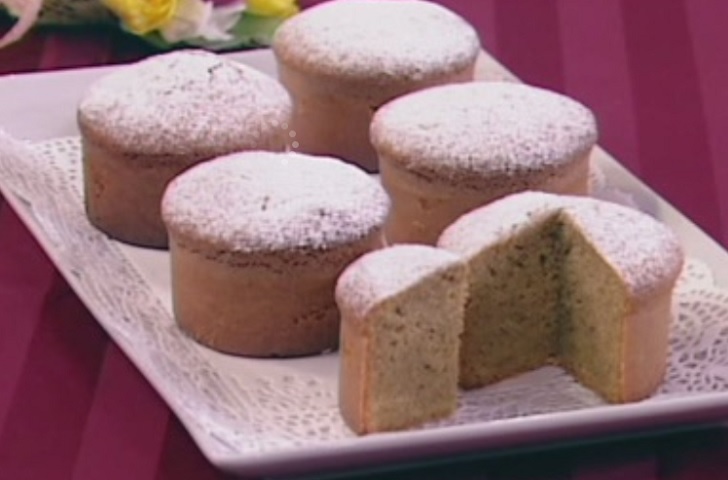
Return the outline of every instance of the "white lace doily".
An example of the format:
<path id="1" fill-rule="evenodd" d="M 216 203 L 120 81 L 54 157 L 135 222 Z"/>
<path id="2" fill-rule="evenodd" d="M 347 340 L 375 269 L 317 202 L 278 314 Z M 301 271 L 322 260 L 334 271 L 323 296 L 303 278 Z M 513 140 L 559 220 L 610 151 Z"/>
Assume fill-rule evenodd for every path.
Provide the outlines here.
<path id="1" fill-rule="evenodd" d="M 7 142 L 0 142 L 0 182 L 27 202 L 53 251 L 54 259 L 99 321 L 159 390 L 187 425 L 206 435 L 212 448 L 225 453 L 258 453 L 315 444 L 323 446 L 354 435 L 343 424 L 337 409 L 337 375 L 310 371 L 305 360 L 257 360 L 235 359 L 237 375 L 228 375 L 177 329 L 163 299 L 157 297 L 138 270 L 115 243 L 90 226 L 83 211 L 79 143 L 75 137 L 33 145 L 36 155 L 14 155 L 4 152 Z M 659 391 L 649 401 L 725 390 L 728 385 L 728 291 L 716 288 L 709 269 L 699 261 L 689 260 L 677 287 L 668 376 Z M 464 393 L 456 416 L 421 428 L 438 428 L 600 406 L 604 403 L 557 367 L 546 367 L 480 390 Z M 639 207 L 631 196 L 609 188 L 607 180 L 596 172 L 594 178 L 594 196 Z M 337 363 L 336 354 L 319 358 L 322 363 Z M 336 367 L 323 370 L 335 373 Z"/>

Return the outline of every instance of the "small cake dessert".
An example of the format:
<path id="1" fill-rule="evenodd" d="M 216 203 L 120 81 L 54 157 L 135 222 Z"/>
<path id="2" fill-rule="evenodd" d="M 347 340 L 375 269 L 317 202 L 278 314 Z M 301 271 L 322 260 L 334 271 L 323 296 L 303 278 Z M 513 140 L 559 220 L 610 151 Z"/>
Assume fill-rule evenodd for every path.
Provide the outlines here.
<path id="1" fill-rule="evenodd" d="M 160 55 L 126 66 L 102 78 L 90 87 L 81 101 L 78 110 L 78 123 L 82 138 L 86 214 L 92 224 L 115 239 L 141 246 L 163 248 L 167 246 L 167 235 L 160 216 L 160 202 L 165 187 L 172 178 L 192 165 L 222 155 L 245 150 L 286 150 L 287 132 L 281 125 L 289 121 L 292 110 L 291 100 L 284 88 L 274 79 L 246 66 L 207 52 L 189 50 Z"/>
<path id="2" fill-rule="evenodd" d="M 554 195 L 536 192 L 527 192 L 512 195 L 464 215 L 445 230 L 438 242 L 440 247 L 459 255 L 467 262 L 470 274 L 469 301 L 466 310 L 460 357 L 460 385 L 465 388 L 477 388 L 548 363 L 556 363 L 571 372 L 579 382 L 613 403 L 637 401 L 651 395 L 661 383 L 666 372 L 672 293 L 685 258 L 678 239 L 666 226 L 646 214 L 616 204 L 584 197 Z"/>
<path id="3" fill-rule="evenodd" d="M 434 244 L 444 228 L 465 212 L 509 194 L 527 190 L 537 190 L 560 194 L 587 195 L 589 183 L 589 155 L 597 139 L 597 126 L 592 112 L 578 102 L 556 93 L 530 86 L 507 82 L 475 82 L 436 87 L 404 96 L 389 103 L 376 112 L 371 127 L 371 140 L 378 153 L 382 181 L 392 200 L 392 212 L 385 229 L 390 243 L 417 243 Z"/>
<path id="4" fill-rule="evenodd" d="M 277 31 L 272 45 L 278 63 L 279 77 L 294 98 L 294 119 L 292 123 L 297 150 L 308 153 L 334 155 L 373 171 L 377 166 L 376 155 L 369 142 L 368 131 L 373 111 L 388 101 L 403 94 L 431 86 L 472 80 L 480 46 L 477 32 L 461 17 L 437 4 L 418 0 L 341 0 L 326 2 L 308 9 L 286 21 Z"/>
<path id="5" fill-rule="evenodd" d="M 388 210 L 389 200 L 378 182 L 356 167 L 333 158 L 315 157 L 295 153 L 245 152 L 219 158 L 194 166 L 170 182 L 163 198 L 162 214 L 170 236 L 173 305 L 176 320 L 182 329 L 202 344 L 224 352 L 260 357 L 306 355 L 336 348 L 339 336 L 339 316 L 334 297 L 335 281 L 346 266 L 361 255 L 381 246 L 381 229 Z"/>
<path id="6" fill-rule="evenodd" d="M 336 289 L 336 298 L 342 317 L 341 335 L 340 410 L 348 426 L 358 434 L 403 429 L 448 416 L 456 410 L 458 389 L 458 354 L 467 290 L 467 269 L 458 257 L 443 250 L 421 245 L 401 245 L 366 254 L 349 266 L 339 278 Z"/>

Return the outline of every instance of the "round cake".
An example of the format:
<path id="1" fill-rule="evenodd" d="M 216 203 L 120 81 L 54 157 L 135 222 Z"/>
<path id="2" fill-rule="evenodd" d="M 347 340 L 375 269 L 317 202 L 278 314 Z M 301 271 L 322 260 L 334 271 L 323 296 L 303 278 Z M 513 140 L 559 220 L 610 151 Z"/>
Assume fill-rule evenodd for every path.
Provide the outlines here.
<path id="1" fill-rule="evenodd" d="M 334 297 L 336 279 L 346 266 L 361 255 L 382 245 L 382 225 L 389 209 L 389 200 L 379 183 L 360 169 L 334 158 L 316 157 L 296 153 L 246 152 L 222 157 L 193 167 L 171 182 L 163 198 L 162 214 L 170 236 L 173 302 L 176 319 L 181 328 L 204 345 L 226 352 L 259 357 L 313 354 L 337 347 L 339 332 L 339 316 Z"/>
<path id="2" fill-rule="evenodd" d="M 422 245 L 398 245 L 366 254 L 347 267 L 337 281 L 336 300 L 342 317 L 339 383 L 339 406 L 343 419 L 352 430 L 360 434 L 402 429 L 449 416 L 457 409 L 460 334 L 463 326 L 463 314 L 468 292 L 468 274 L 465 264 L 456 256 L 444 250 Z"/>
<path id="3" fill-rule="evenodd" d="M 684 262 L 684 254 L 678 238 L 666 225 L 639 211 L 616 204 L 586 197 L 554 195 L 538 192 L 525 192 L 511 195 L 463 215 L 444 231 L 437 246 L 458 255 L 468 264 L 470 300 L 466 306 L 460 358 L 460 385 L 465 388 L 478 388 L 529 370 L 555 363 L 570 371 L 578 381 L 613 403 L 637 401 L 650 396 L 660 385 L 666 372 L 673 291 Z"/>
<path id="4" fill-rule="evenodd" d="M 155 56 L 121 68 L 95 82 L 85 94 L 78 108 L 78 123 L 82 138 L 86 212 L 91 223 L 115 239 L 142 246 L 163 248 L 167 246 L 167 234 L 160 216 L 160 202 L 165 187 L 172 178 L 192 165 L 219 156 L 242 150 L 285 150 L 288 132 L 282 125 L 290 120 L 292 109 L 290 97 L 276 80 L 253 69 L 208 52 L 190 50 Z"/>
<path id="5" fill-rule="evenodd" d="M 465 84 L 441 86 L 405 95 L 387 104 L 376 113 L 371 125 L 371 140 L 378 153 L 382 180 L 392 200 L 392 212 L 386 227 L 387 240 L 392 243 L 434 243 L 443 229 L 463 213 L 509 194 L 527 190 L 537 190 L 561 194 L 587 195 L 589 183 L 589 155 L 597 139 L 596 121 L 590 110 L 573 99 L 544 89 L 508 82 L 474 82 Z"/>
<path id="6" fill-rule="evenodd" d="M 472 80 L 480 46 L 478 34 L 463 18 L 436 4 L 418 0 L 342 0 L 327 2 L 308 9 L 284 23 L 275 34 L 273 48 L 279 67 L 279 77 L 291 93 L 294 101 L 294 113 L 295 147 L 301 152 L 333 155 L 357 164 L 371 171 L 377 167 L 376 156 L 368 139 L 368 129 L 373 111 L 388 101 L 403 94 L 431 86 Z"/>

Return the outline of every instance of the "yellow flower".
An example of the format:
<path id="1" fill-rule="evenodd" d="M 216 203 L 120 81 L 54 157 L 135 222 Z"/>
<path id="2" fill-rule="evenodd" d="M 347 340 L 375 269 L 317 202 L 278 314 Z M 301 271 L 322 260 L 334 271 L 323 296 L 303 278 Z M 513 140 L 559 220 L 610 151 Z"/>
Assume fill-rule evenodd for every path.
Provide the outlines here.
<path id="1" fill-rule="evenodd" d="M 248 0 L 246 3 L 246 10 L 250 13 L 256 15 L 268 17 L 278 17 L 287 18 L 299 12 L 299 8 L 295 0 Z"/>
<path id="2" fill-rule="evenodd" d="M 177 9 L 178 4 L 178 0 L 102 0 L 103 4 L 119 17 L 126 28 L 133 33 L 139 35 L 143 35 L 151 32 L 165 25 L 171 20 Z"/>

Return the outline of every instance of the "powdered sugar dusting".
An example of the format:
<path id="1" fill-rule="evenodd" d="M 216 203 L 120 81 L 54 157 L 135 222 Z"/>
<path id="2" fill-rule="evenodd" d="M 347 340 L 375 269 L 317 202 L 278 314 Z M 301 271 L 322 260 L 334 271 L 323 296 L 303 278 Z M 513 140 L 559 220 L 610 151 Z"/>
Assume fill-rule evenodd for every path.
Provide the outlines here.
<path id="1" fill-rule="evenodd" d="M 327 2 L 306 10 L 283 24 L 276 33 L 274 47 L 275 53 L 287 63 L 299 65 L 307 71 L 358 78 L 384 77 L 389 78 L 406 78 L 417 81 L 454 70 L 461 70 L 473 64 L 480 50 L 480 42 L 476 31 L 460 16 L 434 3 L 417 0 L 340 0 Z"/>
<path id="2" fill-rule="evenodd" d="M 534 225 L 554 215 L 563 202 L 564 197 L 551 194 L 533 191 L 528 191 L 507 196 L 463 215 L 444 230 L 437 242 L 438 246 L 469 258 L 475 255 L 485 247 L 496 244 L 517 234 L 524 229 Z"/>
<path id="3" fill-rule="evenodd" d="M 586 237 L 616 269 L 634 294 L 639 297 L 649 295 L 653 289 L 677 278 L 682 268 L 684 255 L 681 245 L 675 234 L 664 224 L 641 212 L 624 206 L 592 199 L 585 199 L 571 203 L 565 210 L 572 222 L 576 224 Z"/>
<path id="4" fill-rule="evenodd" d="M 475 180 L 500 175 L 524 176 L 531 172 L 566 166 L 577 156 L 587 153 L 597 141 L 597 128 L 594 116 L 590 110 L 578 102 L 565 96 L 540 88 L 507 82 L 475 82 L 437 87 L 403 96 L 382 107 L 375 115 L 371 127 L 372 142 L 378 151 L 390 154 L 407 169 L 425 175 L 443 179 L 470 178 Z"/>
<path id="5" fill-rule="evenodd" d="M 291 152 L 279 153 L 258 151 L 235 154 L 219 158 L 194 167 L 173 180 L 163 197 L 162 208 L 164 221 L 172 230 L 188 238 L 199 239 L 230 251 L 243 252 L 267 252 L 298 248 L 325 249 L 361 239 L 381 227 L 389 208 L 389 199 L 377 181 L 358 168 L 333 158 L 310 156 Z"/>
<path id="6" fill-rule="evenodd" d="M 363 317 L 368 309 L 385 300 L 406 290 L 426 277 L 452 268 L 457 265 L 465 266 L 457 256 L 444 250 L 424 245 L 398 245 L 368 253 L 349 265 L 339 278 L 336 289 L 336 298 L 340 306 L 344 305 L 350 311 L 355 313 L 355 317 Z"/>
<path id="7" fill-rule="evenodd" d="M 509 196 L 466 214 L 445 230 L 438 241 L 438 246 L 469 258 L 482 249 L 501 242 L 523 229 L 534 225 L 539 221 L 558 214 L 565 215 L 610 263 L 624 280 L 629 289 L 638 297 L 648 295 L 652 289 L 676 278 L 682 268 L 684 253 L 677 237 L 667 226 L 640 211 L 613 203 L 586 197 L 562 196 L 537 192 L 524 192 Z"/>
<path id="8" fill-rule="evenodd" d="M 102 78 L 90 87 L 79 106 L 79 121 L 113 146 L 124 151 L 153 155 L 195 154 L 212 156 L 242 149 L 265 148 L 271 137 L 283 135 L 281 125 L 289 120 L 292 108 L 288 93 L 275 79 L 244 65 L 205 51 L 189 50 L 154 56 L 123 68 Z"/>

